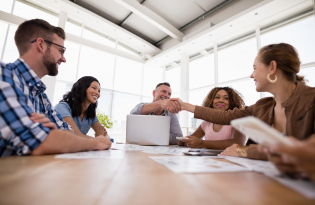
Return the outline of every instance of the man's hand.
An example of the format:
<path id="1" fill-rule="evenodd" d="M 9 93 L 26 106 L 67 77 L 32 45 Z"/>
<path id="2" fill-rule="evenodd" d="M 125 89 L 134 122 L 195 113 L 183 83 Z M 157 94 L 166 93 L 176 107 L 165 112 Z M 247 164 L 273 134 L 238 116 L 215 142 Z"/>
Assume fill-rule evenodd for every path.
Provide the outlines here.
<path id="1" fill-rule="evenodd" d="M 189 147 L 194 148 L 202 148 L 202 140 L 201 140 L 198 138 L 194 136 L 188 136 L 185 138 L 189 138 L 187 139 L 182 139 L 184 143 L 185 142 Z"/>
<path id="2" fill-rule="evenodd" d="M 174 101 L 169 99 L 165 100 L 161 100 L 161 108 L 164 110 L 168 110 L 170 112 L 174 114 L 177 114 L 180 110 L 181 112 L 181 107 L 178 101 Z"/>
<path id="3" fill-rule="evenodd" d="M 106 129 L 103 125 L 99 124 L 97 128 L 95 133 L 95 137 L 102 135 L 105 136 L 107 135 L 107 133 Z"/>
<path id="4" fill-rule="evenodd" d="M 180 110 L 185 110 L 185 103 L 179 98 L 171 98 L 170 100 L 178 103 L 180 107 Z"/>
<path id="5" fill-rule="evenodd" d="M 34 123 L 39 122 L 37 123 L 42 123 L 43 126 L 49 128 L 50 130 L 54 130 L 57 129 L 55 123 L 51 122 L 50 119 L 45 116 L 45 114 L 35 113 L 31 113 L 31 117 L 30 118 Z"/>
<path id="6" fill-rule="evenodd" d="M 108 149 L 110 148 L 112 143 L 111 143 L 110 139 L 109 139 L 106 137 L 102 135 L 96 137 L 95 138 L 98 142 L 96 150 L 103 150 Z"/>

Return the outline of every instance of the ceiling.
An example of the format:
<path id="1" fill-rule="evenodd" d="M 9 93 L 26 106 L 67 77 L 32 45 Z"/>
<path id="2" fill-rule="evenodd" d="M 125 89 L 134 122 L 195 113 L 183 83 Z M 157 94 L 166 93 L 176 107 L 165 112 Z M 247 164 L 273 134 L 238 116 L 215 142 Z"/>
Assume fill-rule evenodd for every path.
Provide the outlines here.
<path id="1" fill-rule="evenodd" d="M 152 44 L 156 43 L 168 35 L 164 32 L 141 17 L 136 14 L 131 14 L 132 12 L 113 0 L 69 0 L 72 2 L 103 17 L 104 18 L 136 35 Z M 178 29 L 208 11 L 226 0 L 144 0 L 135 0 L 142 4 L 142 5 L 161 17 L 174 27 Z"/>

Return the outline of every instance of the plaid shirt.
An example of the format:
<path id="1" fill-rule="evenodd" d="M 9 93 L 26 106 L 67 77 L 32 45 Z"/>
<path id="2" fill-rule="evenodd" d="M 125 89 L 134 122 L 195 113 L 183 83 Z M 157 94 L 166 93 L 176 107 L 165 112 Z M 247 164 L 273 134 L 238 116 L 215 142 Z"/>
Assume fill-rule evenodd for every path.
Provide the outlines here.
<path id="1" fill-rule="evenodd" d="M 0 63 L 0 126 L 0 157 L 15 155 L 27 155 L 44 141 L 50 132 L 50 129 L 45 127 L 40 123 L 33 123 L 29 115 L 34 112 L 43 113 L 56 125 L 57 129 L 64 130 L 72 130 L 71 126 L 64 122 L 62 117 L 53 108 L 47 96 L 44 92 L 46 87 L 35 73 L 24 61 L 25 60 L 19 58 L 14 63 L 4 64 Z"/>

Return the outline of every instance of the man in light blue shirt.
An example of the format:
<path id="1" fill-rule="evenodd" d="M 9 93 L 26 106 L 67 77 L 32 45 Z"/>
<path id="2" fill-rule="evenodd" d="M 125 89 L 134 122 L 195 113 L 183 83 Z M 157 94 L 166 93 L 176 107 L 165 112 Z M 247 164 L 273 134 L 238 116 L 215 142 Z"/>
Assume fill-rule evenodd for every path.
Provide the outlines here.
<path id="1" fill-rule="evenodd" d="M 171 119 L 170 124 L 170 139 L 169 137 L 170 144 L 177 144 L 176 136 L 177 137 L 182 137 L 183 135 L 177 117 L 174 113 L 178 113 L 180 111 L 180 107 L 179 103 L 176 102 L 178 101 L 171 101 L 170 99 L 172 91 L 171 92 L 170 84 L 166 82 L 162 83 L 160 83 L 157 85 L 155 90 L 153 90 L 153 102 L 151 103 L 141 103 L 136 106 L 131 112 L 131 114 L 140 115 L 153 115 L 170 116 Z"/>

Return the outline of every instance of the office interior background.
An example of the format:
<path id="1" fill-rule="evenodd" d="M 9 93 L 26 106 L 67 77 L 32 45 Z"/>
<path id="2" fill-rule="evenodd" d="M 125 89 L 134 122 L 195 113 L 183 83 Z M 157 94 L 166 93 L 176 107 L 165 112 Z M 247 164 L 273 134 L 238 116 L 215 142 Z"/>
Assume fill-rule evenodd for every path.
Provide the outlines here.
<path id="1" fill-rule="evenodd" d="M 65 56 L 68 61 L 59 67 L 59 73 L 57 77 L 51 77 L 47 76 L 42 79 L 48 88 L 47 93 L 53 105 L 57 104 L 65 93 L 69 91 L 74 83 L 82 76 L 94 76 L 99 80 L 101 87 L 101 96 L 98 102 L 98 109 L 108 115 L 114 123 L 113 128 L 108 130 L 110 136 L 119 142 L 125 142 L 126 116 L 139 102 L 152 102 L 152 91 L 159 82 L 170 82 L 172 90 L 172 97 L 177 97 L 196 105 L 201 105 L 208 92 L 216 86 L 230 86 L 242 94 L 247 106 L 251 105 L 261 98 L 273 95 L 269 93 L 259 93 L 255 91 L 254 81 L 249 77 L 253 70 L 253 62 L 259 49 L 267 44 L 284 42 L 292 45 L 298 50 L 302 64 L 300 74 L 306 77 L 308 86 L 315 87 L 315 29 L 314 0 L 145 0 L 136 0 L 131 4 L 123 0 L 0 0 L 0 61 L 7 63 L 15 61 L 19 56 L 14 40 L 14 34 L 18 25 L 27 19 L 41 18 L 53 25 L 64 28 L 67 36 L 65 43 L 66 51 Z M 192 115 L 182 111 L 178 116 L 184 133 L 190 133 L 200 124 L 199 120 L 195 120 Z M 89 133 L 93 136 L 92 128 Z"/>

